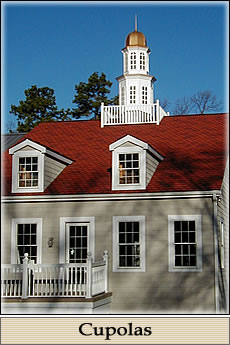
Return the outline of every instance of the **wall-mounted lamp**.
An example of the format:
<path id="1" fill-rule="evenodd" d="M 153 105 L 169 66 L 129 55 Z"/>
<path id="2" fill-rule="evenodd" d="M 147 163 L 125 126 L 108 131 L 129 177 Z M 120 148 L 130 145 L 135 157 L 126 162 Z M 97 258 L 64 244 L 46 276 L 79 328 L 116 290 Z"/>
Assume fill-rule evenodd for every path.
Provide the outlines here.
<path id="1" fill-rule="evenodd" d="M 47 243 L 49 248 L 53 247 L 53 237 L 49 238 L 49 239 Z"/>

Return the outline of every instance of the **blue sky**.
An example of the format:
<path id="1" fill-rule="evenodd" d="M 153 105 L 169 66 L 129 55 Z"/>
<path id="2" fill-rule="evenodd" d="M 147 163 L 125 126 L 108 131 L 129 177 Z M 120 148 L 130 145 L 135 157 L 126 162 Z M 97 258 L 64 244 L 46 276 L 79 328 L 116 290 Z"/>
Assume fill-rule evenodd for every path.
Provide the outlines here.
<path id="1" fill-rule="evenodd" d="M 124 46 L 125 39 L 129 32 L 134 31 L 134 17 L 138 15 L 138 30 L 144 33 L 151 51 L 150 60 L 150 73 L 156 77 L 155 90 L 155 98 L 160 99 L 167 98 L 172 105 L 179 98 L 190 96 L 197 91 L 209 89 L 224 103 L 223 111 L 228 111 L 227 106 L 226 94 L 228 83 L 227 77 L 228 53 L 227 38 L 228 32 L 228 2 L 155 2 L 148 1 L 126 2 L 76 2 L 35 2 L 2 2 L 2 101 L 2 133 L 7 132 L 7 122 L 16 122 L 15 116 L 9 114 L 11 104 L 18 105 L 20 100 L 25 100 L 24 91 L 34 85 L 40 87 L 47 86 L 54 89 L 58 108 L 72 108 L 75 91 L 75 85 L 81 81 L 87 82 L 89 76 L 94 72 L 104 72 L 109 80 L 113 82 L 111 96 L 115 96 L 119 92 L 116 77 L 122 74 L 122 55 L 121 50 Z"/>

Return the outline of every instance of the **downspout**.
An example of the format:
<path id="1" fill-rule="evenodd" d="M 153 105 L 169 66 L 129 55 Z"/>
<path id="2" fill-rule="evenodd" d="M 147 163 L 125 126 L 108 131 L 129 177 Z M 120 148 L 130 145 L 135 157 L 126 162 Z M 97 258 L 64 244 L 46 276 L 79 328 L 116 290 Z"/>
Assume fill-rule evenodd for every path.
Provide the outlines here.
<path id="1" fill-rule="evenodd" d="M 218 256 L 218 232 L 217 213 L 217 205 L 218 199 L 216 194 L 213 194 L 213 228 L 214 234 L 213 232 L 214 238 L 214 257 L 215 277 L 215 304 L 216 314 L 219 314 L 220 310 L 219 299 L 219 295 L 218 276 L 218 267 L 219 263 Z"/>

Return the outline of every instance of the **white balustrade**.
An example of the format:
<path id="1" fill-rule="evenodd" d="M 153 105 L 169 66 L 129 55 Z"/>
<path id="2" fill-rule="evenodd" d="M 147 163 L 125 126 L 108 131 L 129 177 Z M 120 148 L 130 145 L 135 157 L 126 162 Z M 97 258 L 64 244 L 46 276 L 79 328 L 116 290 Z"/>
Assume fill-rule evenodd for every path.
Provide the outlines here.
<path id="1" fill-rule="evenodd" d="M 134 124 L 139 124 L 154 123 L 159 124 L 164 116 L 169 116 L 160 105 L 159 100 L 157 100 L 156 103 L 145 105 L 121 105 L 105 106 L 103 102 L 101 105 L 101 127 L 104 127 L 106 125 L 111 125 Z"/>
<path id="2" fill-rule="evenodd" d="M 86 263 L 74 264 L 35 264 L 29 260 L 27 255 L 23 260 L 23 264 L 7 265 L 2 265 L 1 272 L 1 296 L 9 298 L 16 297 L 24 299 L 31 297 L 80 297 L 91 298 L 91 297 L 101 293 L 107 292 L 108 280 L 108 255 L 106 251 L 102 261 L 92 262 L 92 257 L 89 252 Z"/>

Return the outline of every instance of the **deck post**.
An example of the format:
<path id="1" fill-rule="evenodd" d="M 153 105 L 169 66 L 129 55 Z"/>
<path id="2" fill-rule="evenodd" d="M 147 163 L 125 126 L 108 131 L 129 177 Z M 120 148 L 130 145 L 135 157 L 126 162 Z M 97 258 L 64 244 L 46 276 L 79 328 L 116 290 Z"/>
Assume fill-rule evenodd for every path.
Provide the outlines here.
<path id="1" fill-rule="evenodd" d="M 27 299 L 28 297 L 28 261 L 29 261 L 28 257 L 28 253 L 25 253 L 24 256 L 23 262 L 23 266 L 22 283 L 22 299 Z"/>
<path id="2" fill-rule="evenodd" d="M 105 280 L 104 278 L 105 284 L 105 293 L 109 292 L 108 291 L 108 252 L 106 249 L 104 252 L 103 259 L 105 263 Z"/>
<path id="3" fill-rule="evenodd" d="M 87 259 L 87 283 L 86 298 L 91 298 L 92 296 L 92 282 L 93 284 L 92 279 L 92 253 L 90 252 L 88 252 Z"/>
<path id="4" fill-rule="evenodd" d="M 159 100 L 156 100 L 156 117 L 157 125 L 159 125 L 160 121 L 160 105 Z"/>
<path id="5" fill-rule="evenodd" d="M 104 104 L 102 101 L 101 106 L 101 128 L 105 127 L 104 126 Z"/>

